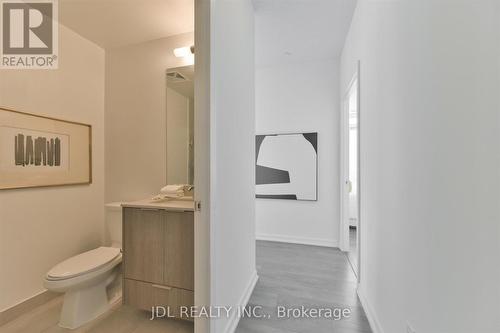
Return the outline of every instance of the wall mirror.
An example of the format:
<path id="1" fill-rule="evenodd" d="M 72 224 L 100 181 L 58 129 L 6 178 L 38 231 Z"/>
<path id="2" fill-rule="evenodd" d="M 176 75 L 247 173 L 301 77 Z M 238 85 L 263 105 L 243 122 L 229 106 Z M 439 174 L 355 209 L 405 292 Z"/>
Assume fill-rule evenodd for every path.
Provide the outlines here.
<path id="1" fill-rule="evenodd" d="M 166 75 L 167 103 L 167 127 L 166 135 L 167 145 L 167 165 L 167 184 L 193 184 L 194 172 L 194 65 L 189 66 L 179 67 L 167 69 Z"/>

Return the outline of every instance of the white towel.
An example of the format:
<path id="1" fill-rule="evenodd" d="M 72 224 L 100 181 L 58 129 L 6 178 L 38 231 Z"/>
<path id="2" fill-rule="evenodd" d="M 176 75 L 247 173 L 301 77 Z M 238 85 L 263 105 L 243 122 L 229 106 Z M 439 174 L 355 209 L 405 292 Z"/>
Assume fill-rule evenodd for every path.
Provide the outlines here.
<path id="1" fill-rule="evenodd" d="M 185 185 L 180 185 L 174 184 L 176 185 L 168 185 L 164 187 L 160 190 L 161 193 L 166 194 L 174 195 L 178 196 L 182 196 L 184 195 L 184 191 Z"/>

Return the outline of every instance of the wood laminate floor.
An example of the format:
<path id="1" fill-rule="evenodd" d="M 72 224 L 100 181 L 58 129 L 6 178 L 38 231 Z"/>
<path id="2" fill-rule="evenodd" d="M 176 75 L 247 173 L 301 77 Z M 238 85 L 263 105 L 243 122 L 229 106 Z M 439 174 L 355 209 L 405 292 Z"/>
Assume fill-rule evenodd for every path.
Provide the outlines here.
<path id="1" fill-rule="evenodd" d="M 356 294 L 356 279 L 351 266 L 345 254 L 337 249 L 322 247 L 258 241 L 257 246 L 257 265 L 259 280 L 249 302 L 250 306 L 263 306 L 263 312 L 272 314 L 271 318 L 267 319 L 257 318 L 242 318 L 237 328 L 236 333 L 333 333 L 372 333 L 369 324 Z M 276 306 L 284 306 L 288 308 L 295 308 L 303 305 L 308 308 L 349 308 L 353 314 L 349 317 L 341 320 L 301 318 L 297 319 L 286 319 L 276 318 Z"/>
<path id="2" fill-rule="evenodd" d="M 371 333 L 368 322 L 356 294 L 356 278 L 345 254 L 338 249 L 270 242 L 257 241 L 257 267 L 260 278 L 249 302 L 249 306 L 262 306 L 262 311 L 272 315 L 269 319 L 242 318 L 235 333 L 363 333 Z M 63 298 L 57 298 L 0 327 L 0 333 L 161 333 L 190 333 L 194 331 L 192 322 L 158 319 L 150 322 L 150 313 L 133 309 L 126 306 L 118 306 L 100 318 L 76 331 L 71 331 L 57 326 Z M 288 308 L 296 308 L 302 306 L 310 308 L 351 309 L 351 317 L 340 320 L 303 318 L 297 319 L 275 318 L 276 306 L 284 306 Z"/>
<path id="3" fill-rule="evenodd" d="M 127 306 L 117 306 L 111 311 L 92 322 L 76 330 L 63 329 L 57 325 L 62 305 L 62 298 L 59 297 L 8 323 L 0 328 L 0 333 L 107 333 L 190 333 L 194 332 L 193 324 L 189 322 L 175 320 L 159 319 L 151 321 L 149 312 L 137 310 L 131 308 Z"/>

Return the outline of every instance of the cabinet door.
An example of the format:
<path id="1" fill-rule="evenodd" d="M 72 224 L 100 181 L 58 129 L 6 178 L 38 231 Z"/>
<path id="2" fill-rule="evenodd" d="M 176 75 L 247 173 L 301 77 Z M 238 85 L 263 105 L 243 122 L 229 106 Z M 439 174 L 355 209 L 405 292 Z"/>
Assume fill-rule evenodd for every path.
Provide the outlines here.
<path id="1" fill-rule="evenodd" d="M 125 208 L 123 214 L 123 230 L 124 276 L 125 278 L 151 282 L 163 284 L 164 240 L 165 227 L 162 212 L 158 210 L 153 210 L 130 208 Z"/>
<path id="2" fill-rule="evenodd" d="M 166 285 L 189 290 L 194 290 L 194 214 L 191 212 L 164 212 L 166 219 L 165 247 L 164 250 L 165 255 L 164 272 L 164 284 Z"/>
<path id="3" fill-rule="evenodd" d="M 140 281 L 125 279 L 124 282 L 124 304 L 130 305 L 144 310 L 151 311 L 153 307 L 160 306 L 167 308 L 168 307 L 170 315 L 177 317 L 177 318 L 190 320 L 192 318 L 186 317 L 186 312 L 181 310 L 182 307 L 191 308 L 194 304 L 194 292 L 187 290 L 175 288 L 167 286 L 157 285 Z"/>

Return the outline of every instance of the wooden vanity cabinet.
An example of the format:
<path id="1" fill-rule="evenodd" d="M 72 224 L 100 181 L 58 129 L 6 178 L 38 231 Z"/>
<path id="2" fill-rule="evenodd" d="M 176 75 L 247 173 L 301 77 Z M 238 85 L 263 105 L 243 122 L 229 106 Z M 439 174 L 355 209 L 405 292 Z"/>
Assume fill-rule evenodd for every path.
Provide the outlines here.
<path id="1" fill-rule="evenodd" d="M 124 283 L 124 303 L 139 308 L 150 311 L 153 306 L 169 306 L 171 314 L 178 316 L 180 306 L 191 307 L 194 303 L 194 215 L 192 211 L 178 212 L 161 209 L 141 208 L 125 208 L 123 210 L 123 261 Z"/>

